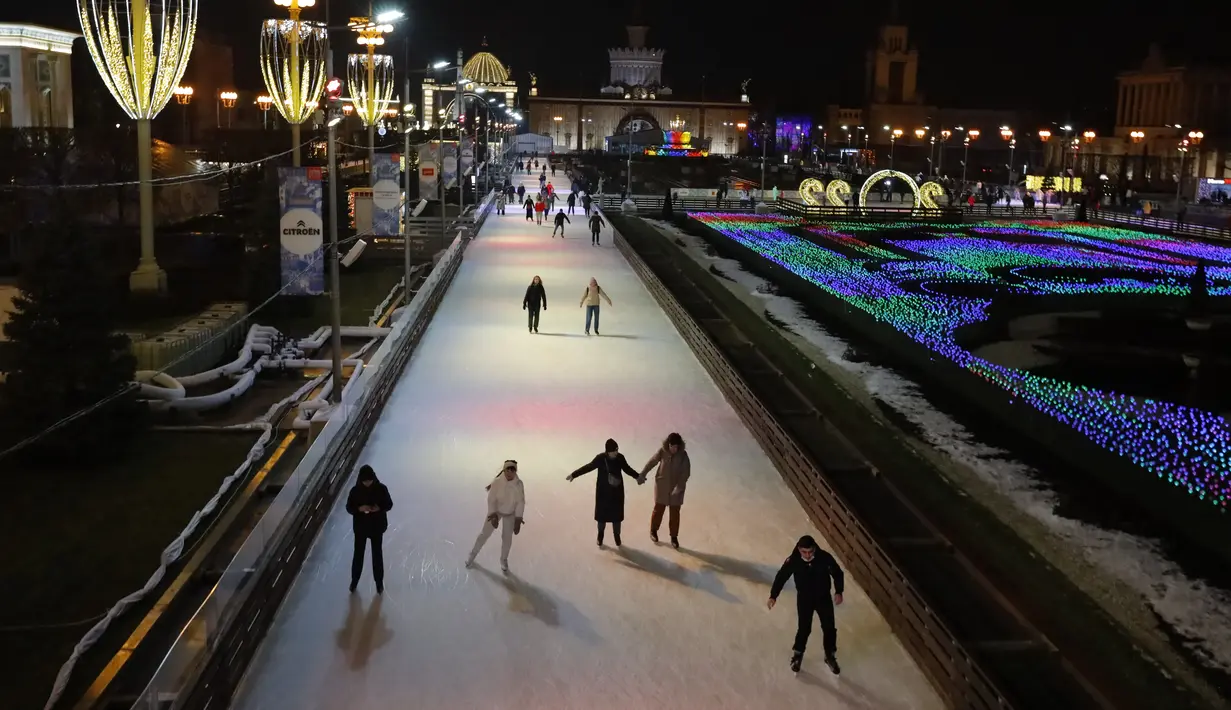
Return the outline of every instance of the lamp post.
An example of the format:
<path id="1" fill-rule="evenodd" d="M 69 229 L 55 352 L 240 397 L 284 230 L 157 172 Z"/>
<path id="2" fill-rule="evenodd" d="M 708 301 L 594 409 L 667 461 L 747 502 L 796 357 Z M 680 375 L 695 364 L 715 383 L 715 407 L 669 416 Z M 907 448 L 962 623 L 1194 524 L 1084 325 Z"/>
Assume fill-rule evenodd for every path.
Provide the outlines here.
<path id="1" fill-rule="evenodd" d="M 188 107 L 191 103 L 194 93 L 193 87 L 189 86 L 177 86 L 173 91 L 177 103 L 185 108 L 181 110 L 183 133 L 183 140 L 185 144 L 190 143 L 189 122 L 189 111 Z"/>
<path id="2" fill-rule="evenodd" d="M 1201 178 L 1202 170 L 1199 147 L 1204 137 L 1203 131 L 1190 131 L 1188 134 L 1188 140 L 1193 149 L 1194 155 L 1195 178 Z"/>
<path id="3" fill-rule="evenodd" d="M 347 63 L 350 98 L 356 114 L 367 128 L 369 155 L 369 170 L 374 164 L 375 126 L 381 119 L 392 98 L 394 87 L 394 76 L 393 59 L 391 55 L 376 54 L 376 47 L 384 44 L 384 34 L 392 31 L 393 27 L 389 23 L 402 15 L 399 11 L 391 11 L 375 17 L 352 17 L 348 26 L 358 34 L 357 43 L 366 48 L 366 54 L 349 54 Z"/>
<path id="4" fill-rule="evenodd" d="M 257 96 L 256 103 L 262 114 L 262 119 L 263 129 L 267 130 L 268 126 L 268 112 L 273 102 L 272 97 L 265 95 Z"/>
<path id="5" fill-rule="evenodd" d="M 192 50 L 197 22 L 198 0 L 78 0 L 78 14 L 87 48 L 105 86 L 128 116 L 137 122 L 141 257 L 137 268 L 130 276 L 130 289 L 136 292 L 166 292 L 166 273 L 156 264 L 153 223 L 152 168 L 150 121 L 162 111 L 182 78 Z M 152 3 L 158 9 L 152 13 Z"/>
<path id="6" fill-rule="evenodd" d="M 964 142 L 963 170 L 962 175 L 962 184 L 964 189 L 966 184 L 968 163 L 969 148 L 973 140 L 977 140 L 981 134 L 978 129 L 971 129 L 967 131 L 967 137 Z"/>
<path id="7" fill-rule="evenodd" d="M 937 175 L 941 175 L 943 168 L 943 161 L 946 145 L 953 132 L 947 129 L 942 129 L 940 133 L 941 142 L 938 153 L 938 165 L 936 173 Z"/>
<path id="8" fill-rule="evenodd" d="M 1046 148 L 1046 145 L 1049 141 L 1052 135 L 1051 131 L 1046 129 L 1042 129 L 1037 132 L 1037 135 L 1040 140 L 1045 146 L 1044 151 L 1045 151 L 1043 168 L 1046 172 L 1050 164 L 1050 157 Z"/>
<path id="9" fill-rule="evenodd" d="M 890 169 L 894 169 L 894 156 L 896 140 L 901 137 L 905 132 L 901 129 L 892 129 L 890 136 L 891 138 L 890 165 Z M 884 126 L 885 130 L 889 130 L 889 126 Z"/>
<path id="10" fill-rule="evenodd" d="M 563 120 L 563 116 L 554 116 L 553 120 L 555 127 L 555 136 L 553 148 L 554 153 L 554 145 L 559 145 L 559 133 L 560 125 Z M 630 144 L 631 147 L 631 141 Z"/>
<path id="11" fill-rule="evenodd" d="M 301 10 L 315 6 L 316 0 L 274 0 L 275 5 L 288 8 L 290 20 L 269 19 L 263 23 L 261 34 L 260 61 L 263 79 L 275 106 L 291 126 L 293 150 L 293 166 L 301 167 L 301 124 L 310 118 L 318 108 L 318 101 L 324 89 L 326 78 L 326 58 L 329 53 L 327 28 L 322 23 L 300 21 Z"/>
<path id="12" fill-rule="evenodd" d="M 1143 142 L 1146 134 L 1140 130 L 1134 130 L 1130 132 L 1129 137 L 1132 144 L 1136 145 Z M 1144 151 L 1143 150 L 1141 162 L 1142 173 L 1141 177 L 1144 184 L 1145 178 Z"/>
<path id="13" fill-rule="evenodd" d="M 764 121 L 758 131 L 758 135 L 762 143 L 761 177 L 760 184 L 760 200 L 764 203 L 766 175 L 767 149 L 768 139 L 772 133 L 768 125 Z"/>
<path id="14" fill-rule="evenodd" d="M 341 120 L 341 116 L 332 116 L 328 119 L 327 156 L 329 181 L 330 227 L 331 328 L 332 376 L 333 384 L 330 394 L 330 402 L 334 405 L 340 404 L 343 386 L 342 347 L 341 338 L 341 311 L 338 227 L 338 186 L 339 176 L 337 171 L 336 150 L 336 126 Z"/>
<path id="15" fill-rule="evenodd" d="M 231 111 L 234 107 L 238 99 L 238 92 L 230 91 L 222 91 L 219 95 L 219 100 L 216 104 L 216 128 L 221 128 L 220 115 L 220 107 L 225 107 L 228 111 L 228 128 L 231 128 Z"/>

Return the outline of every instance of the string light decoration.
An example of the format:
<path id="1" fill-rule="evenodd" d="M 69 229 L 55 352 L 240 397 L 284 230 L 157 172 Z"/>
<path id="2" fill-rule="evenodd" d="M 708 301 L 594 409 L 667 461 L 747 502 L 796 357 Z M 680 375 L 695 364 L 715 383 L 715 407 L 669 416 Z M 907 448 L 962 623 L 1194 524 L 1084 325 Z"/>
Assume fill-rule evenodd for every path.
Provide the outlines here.
<path id="1" fill-rule="evenodd" d="M 295 167 L 301 165 L 300 144 L 300 126 L 315 113 L 327 80 L 326 61 L 329 52 L 328 33 L 324 24 L 299 20 L 300 8 L 314 5 L 310 0 L 278 0 L 278 4 L 285 4 L 289 7 L 291 18 L 287 20 L 269 19 L 262 24 L 260 47 L 260 64 L 265 85 L 273 100 L 272 104 L 292 128 L 292 143 L 296 147 L 293 157 Z"/>
<path id="2" fill-rule="evenodd" d="M 852 193 L 850 185 L 845 181 L 839 179 L 835 179 L 830 182 L 826 189 L 826 198 L 829 205 L 839 207 L 846 206 L 847 200 Z"/>
<path id="3" fill-rule="evenodd" d="M 887 324 L 974 375 L 1004 390 L 1014 405 L 1037 409 L 1160 480 L 1226 513 L 1231 495 L 1231 424 L 1218 414 L 1169 402 L 1121 394 L 990 362 L 957 345 L 956 331 L 964 326 L 985 320 L 997 295 L 1151 294 L 1184 297 L 1199 258 L 1206 261 L 1210 296 L 1231 296 L 1231 247 L 1082 223 L 1064 224 L 1042 221 L 940 225 L 911 223 L 879 224 L 831 222 L 823 226 L 801 225 L 798 219 L 777 215 L 692 213 L 688 216 L 798 275 L 829 294 Z M 819 236 L 819 244 L 792 234 L 790 229 L 800 227 Z M 1070 269 L 1088 270 L 1081 277 L 1071 275 Z"/>
<path id="4" fill-rule="evenodd" d="M 393 59 L 390 55 L 370 54 L 349 54 L 348 59 L 348 87 L 351 94 L 351 101 L 355 108 L 355 115 L 367 126 L 375 126 L 384 114 L 384 108 L 391 103 L 395 85 Z"/>
<path id="5" fill-rule="evenodd" d="M 945 191 L 942 185 L 933 181 L 928 181 L 918 187 L 919 201 L 924 208 L 929 209 L 940 209 L 936 198 L 944 195 Z"/>
<path id="6" fill-rule="evenodd" d="M 819 180 L 815 178 L 806 178 L 800 184 L 798 190 L 800 198 L 805 204 L 812 206 L 820 206 L 821 202 L 818 196 L 824 192 L 825 188 L 824 184 Z"/>
<path id="7" fill-rule="evenodd" d="M 130 277 L 130 290 L 159 293 L 166 291 L 166 274 L 157 264 L 154 248 L 151 139 L 150 123 L 165 107 L 184 75 L 194 43 L 197 26 L 198 0 L 78 0 L 78 15 L 88 52 L 109 92 L 128 116 L 137 122 L 139 199 L 141 255 L 137 268 Z"/>
<path id="8" fill-rule="evenodd" d="M 874 173 L 866 179 L 860 190 L 858 203 L 860 207 L 867 207 L 867 195 L 881 181 L 888 178 L 895 178 L 904 181 L 910 189 L 913 196 L 913 209 L 918 209 L 920 205 L 920 194 L 918 186 L 912 178 L 904 173 L 894 170 L 882 170 Z"/>

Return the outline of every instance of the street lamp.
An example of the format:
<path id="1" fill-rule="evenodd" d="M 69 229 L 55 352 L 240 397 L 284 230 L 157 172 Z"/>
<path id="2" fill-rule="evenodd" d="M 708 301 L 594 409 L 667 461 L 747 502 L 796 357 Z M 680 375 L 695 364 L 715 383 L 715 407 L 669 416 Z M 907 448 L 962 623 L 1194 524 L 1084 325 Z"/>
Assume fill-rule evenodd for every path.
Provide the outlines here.
<path id="1" fill-rule="evenodd" d="M 272 97 L 265 95 L 259 95 L 256 100 L 257 107 L 262 111 L 262 117 L 263 129 L 268 129 L 268 112 L 273 103 Z"/>
<path id="2" fill-rule="evenodd" d="M 384 44 L 384 34 L 392 31 L 391 21 L 401 16 L 401 12 L 393 11 L 378 15 L 375 19 L 368 17 L 352 17 L 348 26 L 358 34 L 357 42 L 367 50 L 365 54 L 348 54 L 348 87 L 356 113 L 368 130 L 369 166 L 374 165 L 374 151 L 375 127 L 383 115 L 385 109 L 391 102 L 394 89 L 394 74 L 392 55 L 376 54 L 376 47 Z"/>
<path id="3" fill-rule="evenodd" d="M 141 256 L 138 266 L 130 276 L 130 287 L 133 291 L 162 293 L 166 288 L 166 274 L 157 264 L 154 248 L 151 139 L 150 123 L 166 106 L 185 71 L 195 38 L 198 0 L 78 0 L 78 14 L 87 48 L 105 86 L 128 116 L 137 122 Z"/>
<path id="4" fill-rule="evenodd" d="M 341 339 L 341 308 L 338 227 L 338 184 L 340 176 L 337 171 L 336 150 L 336 127 L 343 117 L 334 115 L 329 117 L 327 124 L 327 158 L 329 183 L 330 217 L 330 275 L 332 375 L 333 383 L 330 393 L 330 404 L 340 405 L 343 388 L 342 346 Z"/>
<path id="5" fill-rule="evenodd" d="M 265 85 L 273 100 L 273 104 L 292 127 L 293 166 L 301 166 L 300 127 L 315 112 L 327 78 L 326 59 L 330 52 L 326 27 L 322 23 L 306 22 L 299 20 L 301 10 L 315 6 L 316 0 L 274 0 L 275 5 L 288 8 L 289 20 L 268 19 L 261 25 L 260 64 Z"/>
<path id="6" fill-rule="evenodd" d="M 225 107 L 228 111 L 228 128 L 231 128 L 231 110 L 235 106 L 238 99 L 238 93 L 233 91 L 222 91 L 219 95 L 219 100 L 216 104 L 216 128 L 221 128 L 220 115 L 220 107 Z"/>
<path id="7" fill-rule="evenodd" d="M 554 116 L 553 120 L 555 127 L 555 144 L 558 144 L 559 135 L 559 131 L 560 125 L 564 118 L 560 116 Z"/>
<path id="8" fill-rule="evenodd" d="M 966 184 L 968 162 L 969 148 L 972 142 L 978 139 L 981 133 L 978 129 L 969 129 L 967 132 L 967 137 L 964 142 L 964 154 L 963 161 L 962 184 L 964 188 Z"/>
<path id="9" fill-rule="evenodd" d="M 941 175 L 943 168 L 943 160 L 947 141 L 952 136 L 952 131 L 947 129 L 942 129 L 940 132 L 940 138 L 941 142 L 939 147 L 938 156 L 938 163 L 936 173 L 937 175 Z"/>
<path id="10" fill-rule="evenodd" d="M 1007 168 L 1008 185 L 1012 185 L 1013 181 L 1012 172 L 1013 174 L 1013 154 L 1015 146 L 1014 132 L 1007 126 L 1001 126 L 999 130 L 1000 135 L 1003 140 L 1009 143 L 1010 147 L 1010 156 Z"/>
<path id="11" fill-rule="evenodd" d="M 901 137 L 905 132 L 901 129 L 892 129 L 891 134 L 890 170 L 894 168 L 894 151 L 897 139 Z M 885 126 L 885 130 L 889 130 L 889 126 Z"/>

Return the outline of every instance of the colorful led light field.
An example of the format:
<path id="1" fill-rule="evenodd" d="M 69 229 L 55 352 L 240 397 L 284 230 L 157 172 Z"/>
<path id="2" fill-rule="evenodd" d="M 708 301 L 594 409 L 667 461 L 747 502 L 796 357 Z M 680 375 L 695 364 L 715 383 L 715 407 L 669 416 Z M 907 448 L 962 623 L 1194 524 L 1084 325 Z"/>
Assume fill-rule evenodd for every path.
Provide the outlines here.
<path id="1" fill-rule="evenodd" d="M 1206 260 L 1210 295 L 1231 295 L 1231 248 L 1088 224 L 1061 225 L 1053 222 L 975 223 L 966 225 L 833 223 L 803 226 L 797 219 L 775 215 L 692 213 L 690 217 L 785 268 L 1006 391 L 1014 402 L 1024 402 L 1081 432 L 1092 441 L 1226 513 L 1231 492 L 1231 423 L 1213 413 L 1176 404 L 1119 394 L 991 363 L 956 345 L 954 334 L 959 327 L 984 320 L 991 300 L 981 288 L 1011 290 L 1020 294 L 1049 295 L 1136 293 L 1185 296 L 1198 258 Z M 793 228 L 803 229 L 858 256 L 849 256 L 790 233 Z M 976 297 L 955 296 L 937 289 L 954 285 L 983 295 Z M 1051 276 L 1037 268 L 1029 274 L 1018 273 L 1035 267 L 1065 270 Z M 879 242 L 894 252 L 877 245 L 872 231 L 885 235 Z"/>

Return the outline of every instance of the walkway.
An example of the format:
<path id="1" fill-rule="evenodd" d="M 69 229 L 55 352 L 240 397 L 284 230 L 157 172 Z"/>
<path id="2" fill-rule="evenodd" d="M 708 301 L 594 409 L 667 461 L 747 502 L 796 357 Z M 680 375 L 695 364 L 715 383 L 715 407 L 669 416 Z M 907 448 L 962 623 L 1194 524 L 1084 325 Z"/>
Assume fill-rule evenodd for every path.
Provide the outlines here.
<path id="1" fill-rule="evenodd" d="M 861 590 L 848 580 L 846 601 L 837 611 L 842 676 L 834 678 L 822 664 L 819 627 L 798 678 L 787 667 L 796 619 L 792 588 L 772 614 L 764 608 L 770 579 L 801 533 L 816 534 L 796 500 L 604 232 L 602 247 L 592 247 L 579 214 L 563 240 L 550 238 L 551 227 L 526 224 L 523 211 L 510 208 L 506 217 L 492 216 L 472 246 L 362 456 L 389 487 L 395 504 L 384 543 L 387 573 L 385 595 L 377 597 L 367 572 L 358 593 L 348 594 L 352 523 L 339 505 L 325 525 L 232 706 L 244 710 L 396 708 L 726 708 L 941 709 L 942 703 Z M 648 540 L 652 485 L 628 488 L 623 550 L 595 548 L 594 473 L 569 484 L 564 476 L 593 457 L 612 436 L 635 467 L 641 467 L 671 430 L 686 438 L 694 471 L 682 512 L 681 551 Z M 507 458 L 518 459 L 527 494 L 526 524 L 511 553 L 511 576 L 498 572 L 499 534 L 492 537 L 473 571 L 462 564 L 486 513 L 484 488 Z M 583 336 L 583 311 L 576 305 L 590 276 L 596 276 L 615 302 L 602 308 L 602 337 Z M 538 335 L 528 334 L 519 301 L 533 274 L 542 275 L 549 298 Z"/>

